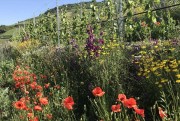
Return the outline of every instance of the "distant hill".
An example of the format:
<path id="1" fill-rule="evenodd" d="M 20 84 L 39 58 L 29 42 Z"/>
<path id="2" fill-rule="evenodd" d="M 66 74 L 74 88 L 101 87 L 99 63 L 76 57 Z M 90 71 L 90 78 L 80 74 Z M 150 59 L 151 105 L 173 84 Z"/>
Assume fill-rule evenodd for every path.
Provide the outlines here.
<path id="1" fill-rule="evenodd" d="M 82 2 L 80 3 L 70 4 L 59 6 L 59 10 L 62 10 L 60 9 L 65 10 L 68 12 L 74 12 L 76 10 L 80 9 L 80 7 L 82 4 L 84 8 L 89 9 L 90 9 L 90 6 L 92 2 Z M 56 7 L 51 9 L 50 9 L 45 12 L 44 14 L 51 13 L 52 14 L 56 14 Z M 103 2 L 96 2 L 96 4 L 95 5 L 100 7 L 101 6 L 103 5 Z"/>

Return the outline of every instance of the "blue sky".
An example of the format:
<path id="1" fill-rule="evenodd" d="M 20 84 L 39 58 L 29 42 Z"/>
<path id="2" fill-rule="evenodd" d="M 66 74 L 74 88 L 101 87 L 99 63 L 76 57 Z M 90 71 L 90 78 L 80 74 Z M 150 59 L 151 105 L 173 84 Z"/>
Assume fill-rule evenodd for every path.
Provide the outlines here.
<path id="1" fill-rule="evenodd" d="M 0 25 L 9 25 L 17 23 L 19 21 L 26 20 L 24 19 L 32 18 L 34 15 L 37 16 L 41 13 L 45 12 L 49 8 L 54 8 L 56 5 L 56 0 L 1 0 L 0 3 Z M 92 1 L 90 0 L 58 0 L 58 5 L 59 5 L 67 4 L 76 3 L 80 1 Z M 99 1 L 103 1 L 101 0 L 96 0 Z"/>

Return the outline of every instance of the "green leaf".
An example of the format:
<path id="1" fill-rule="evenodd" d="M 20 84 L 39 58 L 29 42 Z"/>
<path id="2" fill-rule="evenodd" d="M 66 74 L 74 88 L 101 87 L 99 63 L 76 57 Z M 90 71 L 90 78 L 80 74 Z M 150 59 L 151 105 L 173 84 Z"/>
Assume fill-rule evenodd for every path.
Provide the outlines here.
<path id="1" fill-rule="evenodd" d="M 155 3 L 160 3 L 160 0 L 154 0 Z"/>
<path id="2" fill-rule="evenodd" d="M 152 22 L 155 23 L 157 22 L 156 17 L 152 16 Z"/>

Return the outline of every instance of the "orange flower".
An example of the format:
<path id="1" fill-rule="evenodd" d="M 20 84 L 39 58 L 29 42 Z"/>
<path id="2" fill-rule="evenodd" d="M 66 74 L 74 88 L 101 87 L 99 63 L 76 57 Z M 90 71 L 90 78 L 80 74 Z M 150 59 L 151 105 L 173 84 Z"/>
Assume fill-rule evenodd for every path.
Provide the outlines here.
<path id="1" fill-rule="evenodd" d="M 15 88 L 20 88 L 21 84 L 20 82 L 16 82 L 15 84 Z"/>
<path id="2" fill-rule="evenodd" d="M 37 83 L 38 82 L 32 82 L 30 85 L 30 86 L 32 89 L 36 89 Z"/>
<path id="3" fill-rule="evenodd" d="M 37 77 L 34 73 L 32 74 L 31 75 L 33 79 L 33 81 L 36 81 L 37 79 Z"/>
<path id="4" fill-rule="evenodd" d="M 121 110 L 120 108 L 120 104 L 116 104 L 118 105 L 113 105 L 111 106 L 111 110 L 114 112 L 120 112 Z"/>
<path id="5" fill-rule="evenodd" d="M 27 117 L 32 117 L 33 115 L 33 113 L 27 113 Z"/>
<path id="6" fill-rule="evenodd" d="M 42 86 L 38 85 L 36 87 L 37 90 L 42 91 L 43 90 Z"/>
<path id="7" fill-rule="evenodd" d="M 39 101 L 42 105 L 47 105 L 48 104 L 48 100 L 45 96 L 44 98 L 40 98 Z"/>
<path id="8" fill-rule="evenodd" d="M 161 118 L 167 117 L 167 114 L 163 111 L 161 107 L 158 107 L 159 111 L 159 114 Z"/>
<path id="9" fill-rule="evenodd" d="M 19 101 L 24 102 L 26 102 L 26 98 L 24 97 L 22 97 L 22 99 L 21 97 Z"/>
<path id="10" fill-rule="evenodd" d="M 52 114 L 48 114 L 46 115 L 47 119 L 50 119 L 48 120 L 52 119 Z"/>
<path id="11" fill-rule="evenodd" d="M 16 109 L 18 109 L 22 110 L 26 108 L 26 104 L 25 103 L 21 101 L 18 101 L 13 104 Z"/>
<path id="12" fill-rule="evenodd" d="M 100 97 L 104 95 L 106 93 L 103 91 L 102 90 L 100 87 L 97 87 L 92 90 L 93 95 L 97 97 L 97 96 Z"/>
<path id="13" fill-rule="evenodd" d="M 29 120 L 30 121 L 39 121 L 39 118 L 37 117 L 35 117 Z"/>
<path id="14" fill-rule="evenodd" d="M 42 97 L 43 94 L 41 92 L 37 92 L 36 95 L 36 97 Z"/>
<path id="15" fill-rule="evenodd" d="M 125 94 L 119 94 L 118 97 L 117 101 L 119 101 L 123 102 L 127 99 Z"/>
<path id="16" fill-rule="evenodd" d="M 136 106 L 134 109 L 136 113 L 142 116 L 143 117 L 145 117 L 144 113 L 144 109 L 138 109 Z"/>
<path id="17" fill-rule="evenodd" d="M 132 108 L 136 106 L 136 104 L 137 104 L 135 99 L 134 98 L 130 98 L 125 100 L 124 101 L 123 103 L 125 107 Z"/>
<path id="18" fill-rule="evenodd" d="M 74 105 L 74 101 L 72 97 L 70 96 L 66 98 L 65 98 L 63 102 L 64 107 L 68 109 L 68 110 L 72 110 L 74 108 L 72 106 Z"/>
<path id="19" fill-rule="evenodd" d="M 35 107 L 34 105 L 34 110 L 38 111 L 42 111 L 42 107 L 38 105 L 36 105 Z"/>

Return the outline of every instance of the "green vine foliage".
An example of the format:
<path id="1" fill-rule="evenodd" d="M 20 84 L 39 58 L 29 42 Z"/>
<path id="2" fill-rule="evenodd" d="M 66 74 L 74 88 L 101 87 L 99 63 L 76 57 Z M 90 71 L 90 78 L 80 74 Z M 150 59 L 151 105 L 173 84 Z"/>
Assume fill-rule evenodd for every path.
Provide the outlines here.
<path id="1" fill-rule="evenodd" d="M 82 44 L 87 38 L 86 31 L 88 25 L 92 26 L 95 34 L 99 37 L 99 31 L 104 32 L 104 36 L 107 40 L 105 41 L 110 41 L 118 39 L 119 33 L 118 34 L 119 29 L 117 20 L 119 20 L 119 1 L 115 0 L 106 0 L 101 3 L 101 7 L 96 1 L 97 0 L 92 0 L 91 4 L 87 7 L 84 3 L 79 4 L 78 9 L 74 7 L 72 11 L 68 11 L 68 8 L 61 8 L 59 18 L 60 16 L 60 38 L 61 44 L 68 44 L 70 40 L 75 39 L 78 43 Z M 172 31 L 176 31 L 175 27 L 176 22 L 172 18 L 168 11 L 163 10 L 161 11 L 152 11 L 154 8 L 154 6 L 161 6 L 160 0 L 127 0 L 122 2 L 123 12 L 123 16 L 125 16 L 123 19 L 124 24 L 123 31 L 123 36 L 121 37 L 125 41 L 136 41 L 148 39 L 152 38 L 155 39 L 168 39 L 173 37 Z M 42 41 L 46 44 L 48 43 L 52 43 L 57 46 L 57 18 L 55 14 L 49 13 L 41 15 L 37 20 L 35 25 L 31 20 L 28 25 L 22 33 L 20 38 L 25 38 L 23 37 L 38 39 Z M 133 15 L 135 14 L 146 11 L 144 12 L 146 13 L 136 16 Z M 144 21 L 147 26 L 141 26 Z"/>
<path id="2" fill-rule="evenodd" d="M 125 21 L 125 25 L 124 38 L 125 41 L 137 41 L 142 40 L 140 41 L 147 39 L 147 40 L 152 39 L 170 39 L 174 37 L 172 33 L 176 31 L 177 27 L 174 25 L 176 25 L 176 21 L 172 19 L 172 18 L 169 11 L 168 10 L 154 11 L 153 11 L 155 8 L 155 6 L 161 6 L 161 1 L 159 0 L 140 0 L 135 2 L 131 0 L 129 0 L 124 3 L 124 12 L 126 15 L 127 16 L 124 21 Z M 139 13 L 138 8 L 139 6 L 143 11 L 143 13 L 145 10 L 145 14 L 140 15 L 143 17 L 137 16 L 133 16 L 134 14 Z M 145 23 L 145 27 L 141 25 Z M 141 31 L 144 30 L 146 31 Z"/>

